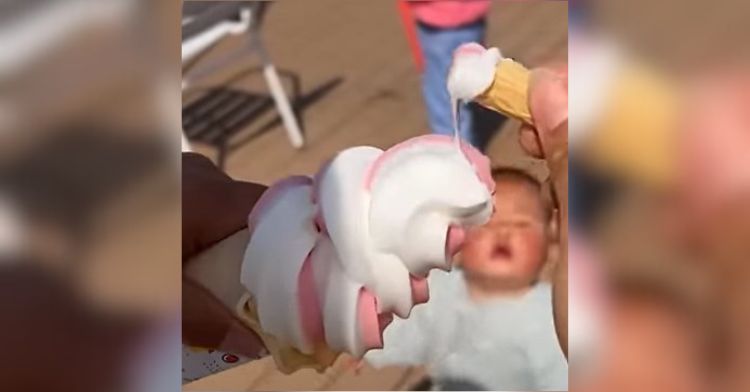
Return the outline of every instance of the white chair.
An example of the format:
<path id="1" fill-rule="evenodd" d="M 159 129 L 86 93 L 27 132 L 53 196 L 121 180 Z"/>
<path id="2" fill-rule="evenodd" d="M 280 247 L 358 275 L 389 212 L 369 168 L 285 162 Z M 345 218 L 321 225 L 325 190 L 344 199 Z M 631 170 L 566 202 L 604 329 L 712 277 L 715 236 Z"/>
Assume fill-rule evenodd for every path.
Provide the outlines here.
<path id="1" fill-rule="evenodd" d="M 200 55 L 226 37 L 233 35 L 245 35 L 247 44 L 241 47 L 250 50 L 230 54 L 206 64 L 198 64 L 183 75 L 182 87 L 184 91 L 190 87 L 191 80 L 206 75 L 242 55 L 253 54 L 258 55 L 262 62 L 263 75 L 292 146 L 298 149 L 304 145 L 304 139 L 297 119 L 280 80 L 279 75 L 262 42 L 259 28 L 268 3 L 264 1 L 184 1 L 183 6 L 182 29 L 182 60 L 183 66 L 195 61 Z M 191 146 L 187 138 L 183 133 L 182 146 L 183 151 L 189 151 Z"/>

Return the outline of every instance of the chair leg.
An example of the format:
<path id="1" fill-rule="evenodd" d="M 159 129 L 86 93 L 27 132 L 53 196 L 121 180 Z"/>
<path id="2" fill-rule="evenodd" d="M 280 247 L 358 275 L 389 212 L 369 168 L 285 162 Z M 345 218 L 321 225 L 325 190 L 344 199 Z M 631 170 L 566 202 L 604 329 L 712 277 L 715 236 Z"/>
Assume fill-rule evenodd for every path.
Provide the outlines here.
<path id="1" fill-rule="evenodd" d="M 223 170 L 225 169 L 225 165 L 228 151 L 228 142 L 229 141 L 224 138 L 222 138 L 218 147 L 217 166 L 219 168 Z"/>
<path id="2" fill-rule="evenodd" d="M 279 78 L 278 74 L 273 64 L 267 62 L 264 66 L 263 73 L 284 125 L 291 143 L 293 147 L 298 148 L 302 147 L 304 143 L 303 136 L 296 118 Z"/>

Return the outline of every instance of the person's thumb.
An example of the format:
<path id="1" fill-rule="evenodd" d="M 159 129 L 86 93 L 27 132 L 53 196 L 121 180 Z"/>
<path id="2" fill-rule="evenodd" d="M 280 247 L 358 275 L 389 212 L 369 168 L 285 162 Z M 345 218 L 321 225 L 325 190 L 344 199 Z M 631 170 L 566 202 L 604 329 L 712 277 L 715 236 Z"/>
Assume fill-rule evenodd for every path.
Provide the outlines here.
<path id="1" fill-rule="evenodd" d="M 542 68 L 536 69 L 532 72 L 529 90 L 529 105 L 535 127 L 538 130 L 542 144 L 547 144 L 547 141 L 555 137 L 549 133 L 558 128 L 560 125 L 568 119 L 568 96 L 567 73 L 565 67 L 551 68 Z"/>

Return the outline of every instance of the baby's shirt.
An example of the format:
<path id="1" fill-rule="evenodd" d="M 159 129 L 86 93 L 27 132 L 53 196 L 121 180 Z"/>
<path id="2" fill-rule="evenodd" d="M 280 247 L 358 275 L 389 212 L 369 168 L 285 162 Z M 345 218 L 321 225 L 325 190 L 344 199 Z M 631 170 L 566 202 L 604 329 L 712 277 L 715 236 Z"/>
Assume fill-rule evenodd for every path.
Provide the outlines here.
<path id="1" fill-rule="evenodd" d="M 375 366 L 398 365 L 427 365 L 432 378 L 438 383 L 462 382 L 486 390 L 567 390 L 567 362 L 560 349 L 554 330 L 550 283 L 540 283 L 519 297 L 496 298 L 479 303 L 472 302 L 468 295 L 463 273 L 457 270 L 449 273 L 435 270 L 429 276 L 430 302 L 414 308 L 408 320 L 396 319 L 384 332 L 384 349 L 370 351 L 364 358 Z"/>

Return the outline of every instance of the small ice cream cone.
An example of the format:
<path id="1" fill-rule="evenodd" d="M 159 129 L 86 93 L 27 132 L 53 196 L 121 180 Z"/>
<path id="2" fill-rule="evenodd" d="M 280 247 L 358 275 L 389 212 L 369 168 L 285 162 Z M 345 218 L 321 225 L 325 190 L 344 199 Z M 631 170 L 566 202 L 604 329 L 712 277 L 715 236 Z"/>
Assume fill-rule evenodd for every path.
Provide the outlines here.
<path id="1" fill-rule="evenodd" d="M 505 58 L 500 61 L 497 66 L 493 82 L 487 90 L 476 98 L 475 101 L 484 106 L 502 113 L 519 120 L 527 124 L 532 124 L 532 119 L 529 106 L 528 92 L 531 72 L 521 64 L 509 58 Z"/>

